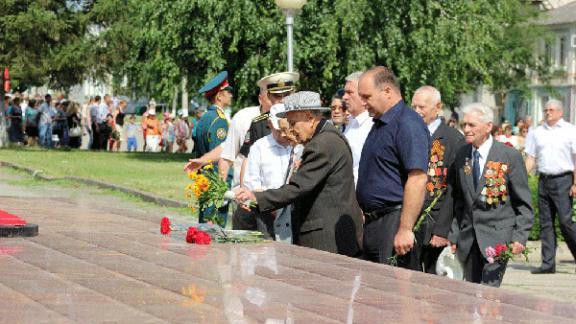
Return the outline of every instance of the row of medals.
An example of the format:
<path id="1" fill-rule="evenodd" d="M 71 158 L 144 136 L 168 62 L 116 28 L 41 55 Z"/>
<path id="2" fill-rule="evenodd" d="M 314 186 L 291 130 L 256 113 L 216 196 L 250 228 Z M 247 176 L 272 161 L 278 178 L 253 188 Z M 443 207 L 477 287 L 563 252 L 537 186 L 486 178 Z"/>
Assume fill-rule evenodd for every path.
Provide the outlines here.
<path id="1" fill-rule="evenodd" d="M 489 204 L 496 204 L 500 202 L 500 201 L 504 202 L 508 200 L 507 193 L 507 189 L 505 183 L 505 178 L 501 177 L 495 179 L 493 176 L 496 171 L 491 169 L 486 171 L 485 179 L 486 177 L 486 186 L 482 190 L 480 200 Z"/>

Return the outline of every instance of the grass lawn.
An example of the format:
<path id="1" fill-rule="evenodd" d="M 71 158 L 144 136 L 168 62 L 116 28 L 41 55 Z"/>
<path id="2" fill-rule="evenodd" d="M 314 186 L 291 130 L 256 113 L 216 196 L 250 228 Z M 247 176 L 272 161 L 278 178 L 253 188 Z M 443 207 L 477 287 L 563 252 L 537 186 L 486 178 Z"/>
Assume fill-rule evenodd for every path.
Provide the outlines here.
<path id="1" fill-rule="evenodd" d="M 184 188 L 190 182 L 182 168 L 191 156 L 187 154 L 145 153 L 127 153 L 95 152 L 80 150 L 63 151 L 57 150 L 29 149 L 17 149 L 0 149 L 0 160 L 43 171 L 45 175 L 54 177 L 73 176 L 95 179 L 155 194 L 161 197 L 178 200 L 185 201 Z"/>

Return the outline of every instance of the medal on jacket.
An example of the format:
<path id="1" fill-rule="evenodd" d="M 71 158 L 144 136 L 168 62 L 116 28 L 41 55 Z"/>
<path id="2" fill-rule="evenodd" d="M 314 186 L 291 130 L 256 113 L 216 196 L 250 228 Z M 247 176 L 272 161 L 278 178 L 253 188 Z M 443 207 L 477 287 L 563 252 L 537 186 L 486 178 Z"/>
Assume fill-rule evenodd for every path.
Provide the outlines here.
<path id="1" fill-rule="evenodd" d="M 472 171 L 472 169 L 470 165 L 470 158 L 466 158 L 464 167 L 464 171 L 466 175 L 471 175 Z"/>

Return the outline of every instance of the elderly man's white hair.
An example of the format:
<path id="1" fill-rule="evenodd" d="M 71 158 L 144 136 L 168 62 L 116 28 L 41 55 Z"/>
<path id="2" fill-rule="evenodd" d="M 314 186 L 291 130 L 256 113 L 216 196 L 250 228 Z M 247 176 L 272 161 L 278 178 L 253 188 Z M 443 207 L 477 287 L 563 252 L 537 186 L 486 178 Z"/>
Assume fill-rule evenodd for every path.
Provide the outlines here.
<path id="1" fill-rule="evenodd" d="M 346 82 L 350 81 L 357 82 L 359 81 L 361 76 L 362 76 L 363 72 L 361 71 L 357 71 L 348 75 L 345 79 Z"/>
<path id="2" fill-rule="evenodd" d="M 418 94 L 419 93 L 428 93 L 433 102 L 434 105 L 440 103 L 441 101 L 441 95 L 439 91 L 434 87 L 432 86 L 426 85 L 417 89 L 414 93 L 414 95 Z"/>
<path id="3" fill-rule="evenodd" d="M 563 102 L 559 100 L 555 99 L 551 99 L 547 101 L 544 107 L 547 108 L 552 107 L 556 109 L 557 110 L 563 110 Z"/>
<path id="4" fill-rule="evenodd" d="M 483 103 L 475 102 L 476 103 L 471 103 L 467 105 L 462 109 L 462 113 L 465 115 L 474 112 L 480 115 L 481 121 L 485 123 L 494 122 L 494 114 L 492 109 Z"/>

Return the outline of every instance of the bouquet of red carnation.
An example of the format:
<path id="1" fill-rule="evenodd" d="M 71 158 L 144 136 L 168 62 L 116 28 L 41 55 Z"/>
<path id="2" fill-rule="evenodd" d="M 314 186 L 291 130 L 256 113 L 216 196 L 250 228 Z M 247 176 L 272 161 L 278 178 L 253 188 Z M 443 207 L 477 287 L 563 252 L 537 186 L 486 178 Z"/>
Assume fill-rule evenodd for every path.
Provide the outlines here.
<path id="1" fill-rule="evenodd" d="M 206 232 L 199 230 L 195 227 L 190 226 L 188 230 L 186 236 L 186 241 L 187 243 L 205 245 L 209 245 L 211 241 L 211 237 Z"/>
<path id="2" fill-rule="evenodd" d="M 497 262 L 503 263 L 513 258 L 515 256 L 512 252 L 512 248 L 510 243 L 504 244 L 499 243 L 494 247 L 490 246 L 486 247 L 485 252 L 487 259 L 488 263 L 492 263 Z M 527 262 L 528 260 L 529 250 L 525 249 L 522 254 Z"/>

